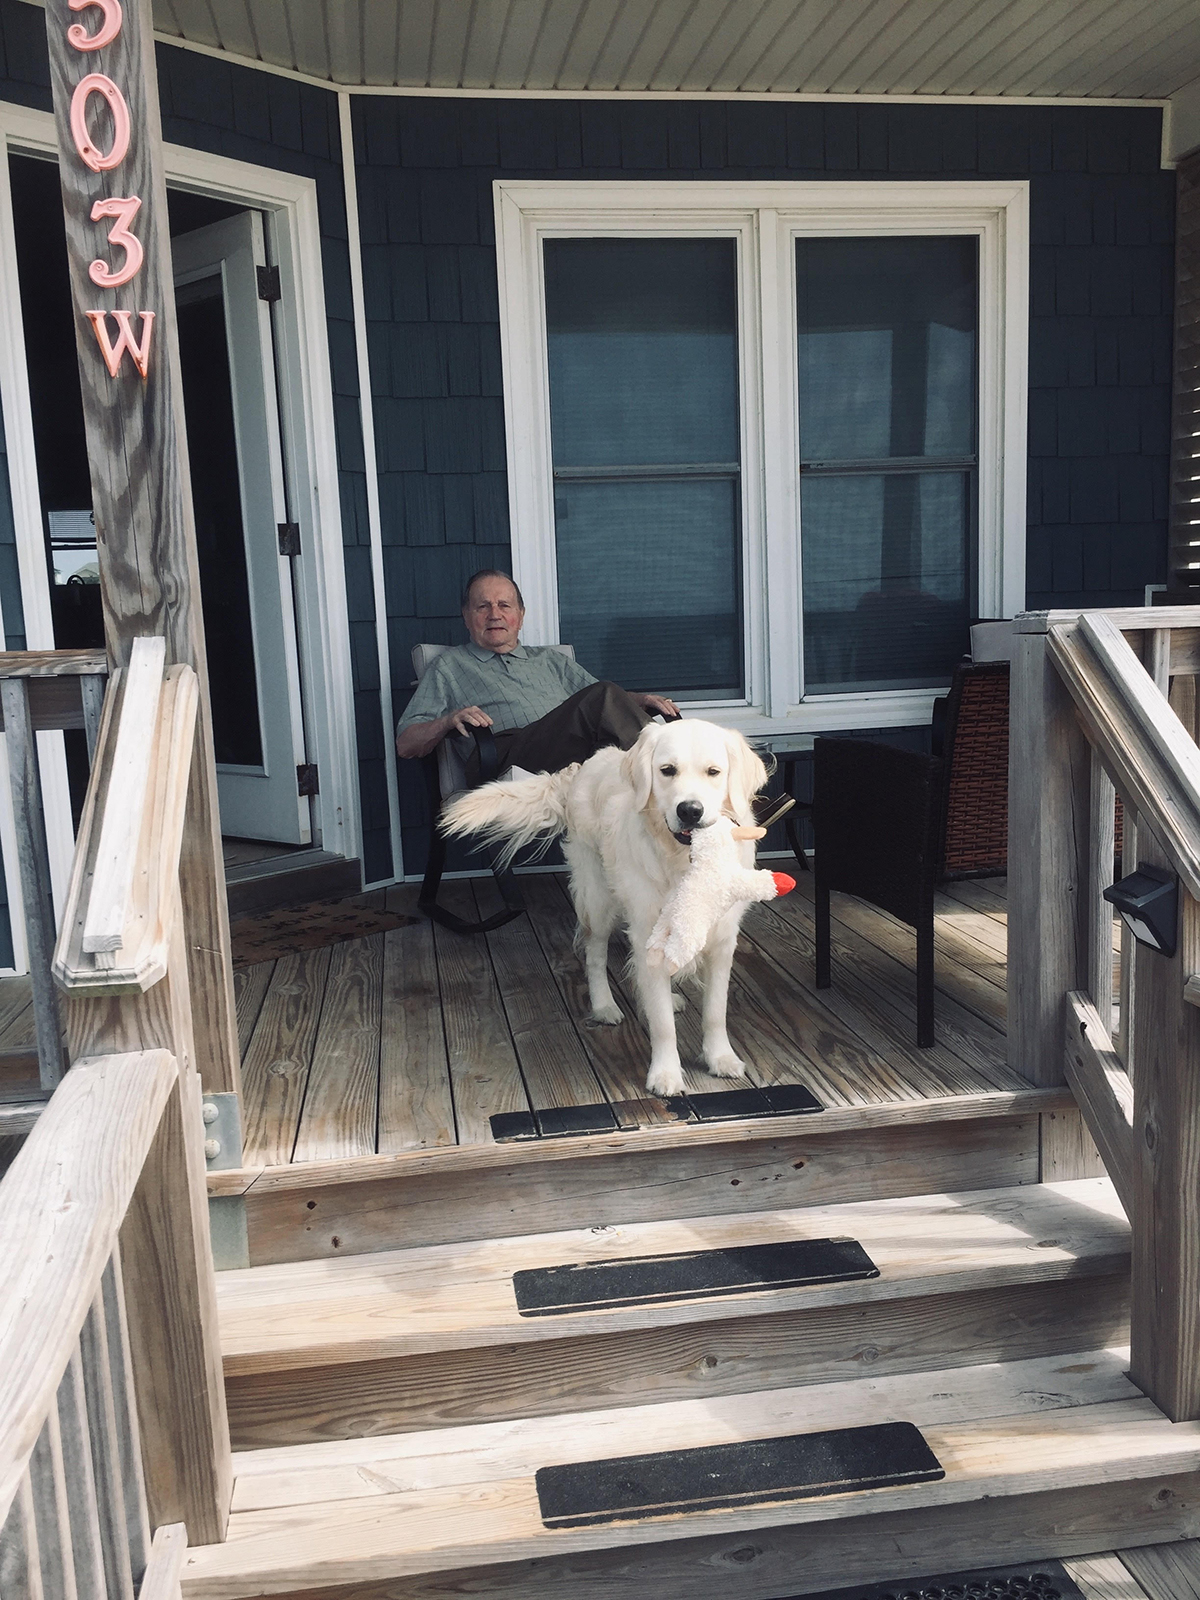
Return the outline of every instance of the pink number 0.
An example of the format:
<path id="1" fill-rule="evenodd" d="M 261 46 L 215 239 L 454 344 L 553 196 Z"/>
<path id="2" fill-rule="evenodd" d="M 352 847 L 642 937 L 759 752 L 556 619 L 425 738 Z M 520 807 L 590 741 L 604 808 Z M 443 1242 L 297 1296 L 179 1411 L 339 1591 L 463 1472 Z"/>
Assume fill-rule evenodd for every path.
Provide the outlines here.
<path id="1" fill-rule="evenodd" d="M 103 74 L 91 73 L 80 80 L 72 96 L 69 118 L 71 131 L 78 153 L 86 165 L 95 172 L 109 171 L 120 165 L 128 151 L 131 133 L 130 114 L 126 103 L 116 84 Z M 93 143 L 87 129 L 85 116 L 88 99 L 93 92 L 99 94 L 108 104 L 113 120 L 113 142 L 108 154 L 102 154 Z"/>
<path id="2" fill-rule="evenodd" d="M 89 35 L 80 24 L 73 24 L 67 31 L 68 42 L 76 49 L 82 51 L 97 51 L 116 39 L 121 30 L 123 18 L 120 0 L 68 0 L 70 10 L 78 12 L 95 4 L 103 12 L 103 20 L 96 34 Z"/>
<path id="3" fill-rule="evenodd" d="M 110 244 L 125 250 L 125 261 L 120 270 L 114 271 L 100 259 L 92 261 L 88 270 L 90 279 L 100 287 L 117 288 L 129 282 L 139 271 L 143 261 L 143 248 L 138 238 L 128 230 L 141 205 L 140 197 L 133 196 L 128 198 L 113 198 L 96 200 L 91 211 L 91 220 L 96 221 L 109 217 L 118 219 L 108 234 Z"/>

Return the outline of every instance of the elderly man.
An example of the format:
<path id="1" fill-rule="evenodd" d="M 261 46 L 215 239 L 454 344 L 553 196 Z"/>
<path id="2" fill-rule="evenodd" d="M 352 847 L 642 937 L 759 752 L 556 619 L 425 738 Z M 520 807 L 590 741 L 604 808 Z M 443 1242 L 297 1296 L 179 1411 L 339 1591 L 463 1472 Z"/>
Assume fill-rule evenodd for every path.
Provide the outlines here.
<path id="1" fill-rule="evenodd" d="M 511 578 L 495 570 L 483 570 L 470 578 L 463 595 L 462 613 L 471 641 L 445 650 L 425 673 L 397 727 L 396 752 L 405 759 L 428 754 L 448 733 L 467 735 L 470 728 L 494 728 L 500 771 L 514 765 L 530 771 L 556 771 L 609 745 L 629 748 L 656 712 L 672 718 L 680 713 L 673 700 L 658 694 L 628 692 L 611 682 L 598 681 L 582 667 L 550 647 L 526 647 L 518 640 L 525 614 L 521 593 Z M 473 782 L 478 776 L 478 757 L 473 751 L 467 761 L 468 776 Z"/>

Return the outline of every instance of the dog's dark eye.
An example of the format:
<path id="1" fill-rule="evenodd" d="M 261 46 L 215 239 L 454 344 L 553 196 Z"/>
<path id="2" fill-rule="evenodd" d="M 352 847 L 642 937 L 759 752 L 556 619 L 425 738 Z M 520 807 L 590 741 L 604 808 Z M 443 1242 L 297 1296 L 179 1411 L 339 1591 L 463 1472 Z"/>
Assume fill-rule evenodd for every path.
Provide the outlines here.
<path id="1" fill-rule="evenodd" d="M 665 765 L 659 769 L 662 775 L 668 777 L 674 777 L 677 773 L 677 768 L 672 765 Z"/>
<path id="2" fill-rule="evenodd" d="M 711 767 L 707 769 L 707 775 L 711 777 L 715 777 L 720 775 L 720 769 L 715 767 Z"/>

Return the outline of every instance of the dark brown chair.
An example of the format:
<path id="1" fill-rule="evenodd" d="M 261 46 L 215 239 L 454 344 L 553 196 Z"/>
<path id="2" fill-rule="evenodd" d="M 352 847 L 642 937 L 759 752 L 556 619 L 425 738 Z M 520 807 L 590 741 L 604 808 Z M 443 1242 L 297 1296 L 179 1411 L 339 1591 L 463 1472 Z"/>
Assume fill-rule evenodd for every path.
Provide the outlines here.
<path id="1" fill-rule="evenodd" d="M 817 738 L 814 748 L 816 987 L 830 987 L 830 890 L 847 892 L 878 906 L 915 928 L 917 937 L 917 1043 L 924 1048 L 934 1044 L 934 893 L 936 885 L 954 879 L 1003 875 L 1007 869 L 1009 666 L 1006 661 L 975 664 L 967 660 L 955 668 L 950 694 L 934 705 L 934 754 L 926 756 L 862 739 Z"/>

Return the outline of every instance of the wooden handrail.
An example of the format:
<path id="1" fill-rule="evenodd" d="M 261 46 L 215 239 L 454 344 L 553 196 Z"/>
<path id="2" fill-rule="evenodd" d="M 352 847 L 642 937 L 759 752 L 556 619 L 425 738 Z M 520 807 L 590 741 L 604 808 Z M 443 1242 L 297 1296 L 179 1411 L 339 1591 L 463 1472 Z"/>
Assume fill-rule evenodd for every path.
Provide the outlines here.
<path id="1" fill-rule="evenodd" d="M 181 664 L 162 670 L 164 653 L 161 639 L 136 640 L 128 672 L 115 674 L 109 688 L 80 828 L 62 927 L 54 953 L 53 972 L 62 989 L 96 993 L 144 992 L 165 975 L 177 902 L 178 871 L 198 703 L 198 681 L 192 668 Z"/>
<path id="2" fill-rule="evenodd" d="M 135 639 L 125 679 L 120 718 L 117 722 L 111 766 L 107 772 L 107 788 L 83 919 L 81 943 L 83 953 L 93 955 L 96 967 L 113 968 L 122 949 L 137 867 L 134 857 L 148 798 L 152 756 L 165 663 L 165 642 L 160 636 Z"/>
<path id="3" fill-rule="evenodd" d="M 0 1186 L 0 1256 L 7 1272 L 0 1302 L 0 1525 L 17 1492 L 32 1452 L 98 1290 L 177 1075 L 176 1059 L 164 1049 L 78 1061 L 59 1086 Z"/>
<path id="4" fill-rule="evenodd" d="M 1048 649 L 1086 727 L 1091 742 L 1118 790 L 1152 829 L 1193 896 L 1200 899 L 1200 752 L 1111 616 L 1084 614 L 1075 621 L 1050 626 Z"/>

